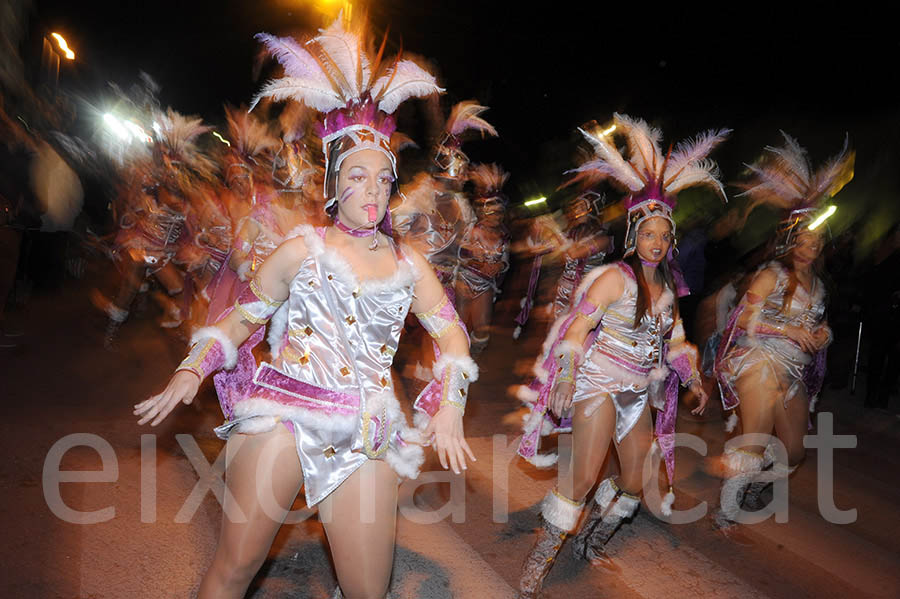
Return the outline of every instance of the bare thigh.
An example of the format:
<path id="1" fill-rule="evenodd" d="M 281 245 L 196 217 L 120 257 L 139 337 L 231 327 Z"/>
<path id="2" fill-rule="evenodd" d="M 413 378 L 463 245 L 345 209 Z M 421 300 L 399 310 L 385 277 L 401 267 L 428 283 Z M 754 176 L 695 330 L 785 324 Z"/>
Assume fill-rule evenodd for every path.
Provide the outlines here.
<path id="1" fill-rule="evenodd" d="M 397 476 L 387 463 L 381 460 L 371 460 L 366 462 L 320 504 L 320 513 L 329 543 L 340 586 L 347 599 L 368 598 L 381 598 L 387 593 L 392 567 L 395 541 L 398 488 Z"/>
<path id="2" fill-rule="evenodd" d="M 560 478 L 560 493 L 578 501 L 583 500 L 596 482 L 601 468 L 607 456 L 615 425 L 615 411 L 611 398 L 607 395 L 600 406 L 595 409 L 589 416 L 585 413 L 594 409 L 591 404 L 597 400 L 593 397 L 574 404 L 572 430 L 573 441 L 570 476 Z M 598 399 L 603 394 L 597 394 Z"/>

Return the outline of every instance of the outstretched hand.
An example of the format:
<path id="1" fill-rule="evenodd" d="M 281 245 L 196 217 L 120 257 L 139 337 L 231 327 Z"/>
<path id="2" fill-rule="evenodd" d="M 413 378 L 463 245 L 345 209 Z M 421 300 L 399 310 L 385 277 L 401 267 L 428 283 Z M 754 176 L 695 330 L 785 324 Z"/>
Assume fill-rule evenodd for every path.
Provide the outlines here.
<path id="1" fill-rule="evenodd" d="M 140 417 L 138 424 L 142 425 L 152 420 L 151 426 L 156 426 L 165 419 L 178 403 L 190 404 L 198 391 L 200 383 L 199 377 L 191 371 L 181 370 L 174 374 L 164 391 L 134 406 L 134 414 Z"/>
<path id="2" fill-rule="evenodd" d="M 702 385 L 699 381 L 695 381 L 690 385 L 689 389 L 693 395 L 697 397 L 698 403 L 697 407 L 690 411 L 692 415 L 702 415 L 704 412 L 707 406 L 709 398 Z"/>
<path id="3" fill-rule="evenodd" d="M 433 416 L 424 432 L 425 438 L 430 440 L 438 455 L 441 465 L 445 469 L 449 467 L 457 474 L 467 469 L 465 456 L 467 455 L 473 462 L 477 461 L 473 453 L 465 440 L 462 419 L 462 411 L 449 405 L 445 405 Z"/>
<path id="4" fill-rule="evenodd" d="M 551 410 L 558 418 L 562 418 L 563 414 L 569 410 L 571 406 L 574 393 L 574 385 L 570 382 L 564 381 L 555 383 L 549 398 L 549 406 Z"/>

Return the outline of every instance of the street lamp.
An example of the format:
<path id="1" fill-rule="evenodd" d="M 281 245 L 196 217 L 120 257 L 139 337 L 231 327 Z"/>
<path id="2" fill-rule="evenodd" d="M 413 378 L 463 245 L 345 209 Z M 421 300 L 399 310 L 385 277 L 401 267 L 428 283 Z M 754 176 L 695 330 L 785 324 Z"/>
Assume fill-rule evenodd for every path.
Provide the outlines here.
<path id="1" fill-rule="evenodd" d="M 60 49 L 68 60 L 74 60 L 76 54 L 69 48 L 65 39 L 59 34 L 55 32 L 50 34 L 57 42 Z"/>

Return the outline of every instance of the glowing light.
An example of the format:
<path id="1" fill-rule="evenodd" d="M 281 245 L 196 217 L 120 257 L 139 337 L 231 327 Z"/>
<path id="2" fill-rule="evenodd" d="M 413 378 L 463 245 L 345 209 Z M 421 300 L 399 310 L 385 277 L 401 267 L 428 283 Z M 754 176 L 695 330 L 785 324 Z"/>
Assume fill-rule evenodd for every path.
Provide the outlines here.
<path id="1" fill-rule="evenodd" d="M 110 113 L 105 113 L 103 116 L 104 123 L 114 134 L 124 141 L 130 141 L 131 137 L 130 131 L 122 123 L 117 117 Z"/>
<path id="2" fill-rule="evenodd" d="M 74 60 L 75 54 L 68 46 L 66 40 L 59 34 L 54 32 L 50 34 L 57 42 L 60 48 L 64 53 L 68 60 Z"/>
<path id="3" fill-rule="evenodd" d="M 128 130 L 132 136 L 141 140 L 147 143 L 152 143 L 152 138 L 147 134 L 145 130 L 136 123 L 129 120 L 125 120 L 121 122 Z"/>
<path id="4" fill-rule="evenodd" d="M 543 197 L 541 197 L 524 202 L 524 205 L 529 207 L 532 206 L 547 202 L 546 201 L 546 197 L 541 196 Z"/>
<path id="5" fill-rule="evenodd" d="M 616 129 L 616 125 L 614 124 L 607 129 L 601 132 L 601 134 L 605 136 L 607 136 L 614 132 Z"/>
<path id="6" fill-rule="evenodd" d="M 836 205 L 830 205 L 826 210 L 826 211 L 819 216 L 808 226 L 808 230 L 813 231 L 823 223 L 836 212 Z"/>
<path id="7" fill-rule="evenodd" d="M 217 132 L 216 131 L 212 131 L 212 135 L 219 139 L 220 141 L 230 147 L 231 146 L 230 142 Z"/>

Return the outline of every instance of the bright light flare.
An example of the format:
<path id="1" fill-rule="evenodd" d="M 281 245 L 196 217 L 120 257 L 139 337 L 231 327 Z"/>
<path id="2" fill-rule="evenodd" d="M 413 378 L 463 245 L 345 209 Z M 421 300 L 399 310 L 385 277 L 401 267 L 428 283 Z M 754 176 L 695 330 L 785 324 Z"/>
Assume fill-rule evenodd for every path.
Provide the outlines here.
<path id="1" fill-rule="evenodd" d="M 231 143 L 220 134 L 216 131 L 212 131 L 212 135 L 214 136 L 227 146 L 230 147 Z"/>
<path id="2" fill-rule="evenodd" d="M 820 215 L 808 226 L 808 230 L 813 231 L 826 221 L 830 217 L 836 212 L 836 205 L 830 205 L 825 212 Z"/>
<path id="3" fill-rule="evenodd" d="M 538 198 L 530 200 L 524 202 L 524 206 L 528 206 L 529 207 L 537 205 L 546 202 L 546 197 L 543 197 L 543 196 Z"/>
<path id="4" fill-rule="evenodd" d="M 130 131 L 122 123 L 117 117 L 110 113 L 105 113 L 103 116 L 104 123 L 109 129 L 113 133 L 123 141 L 130 141 L 131 137 Z"/>
<path id="5" fill-rule="evenodd" d="M 607 136 L 613 133 L 616 129 L 617 128 L 615 124 L 613 124 L 607 129 L 601 132 L 602 136 Z"/>
<path id="6" fill-rule="evenodd" d="M 54 32 L 50 34 L 57 42 L 60 48 L 64 53 L 66 58 L 69 60 L 74 60 L 76 54 L 68 46 L 66 40 L 59 34 Z"/>

